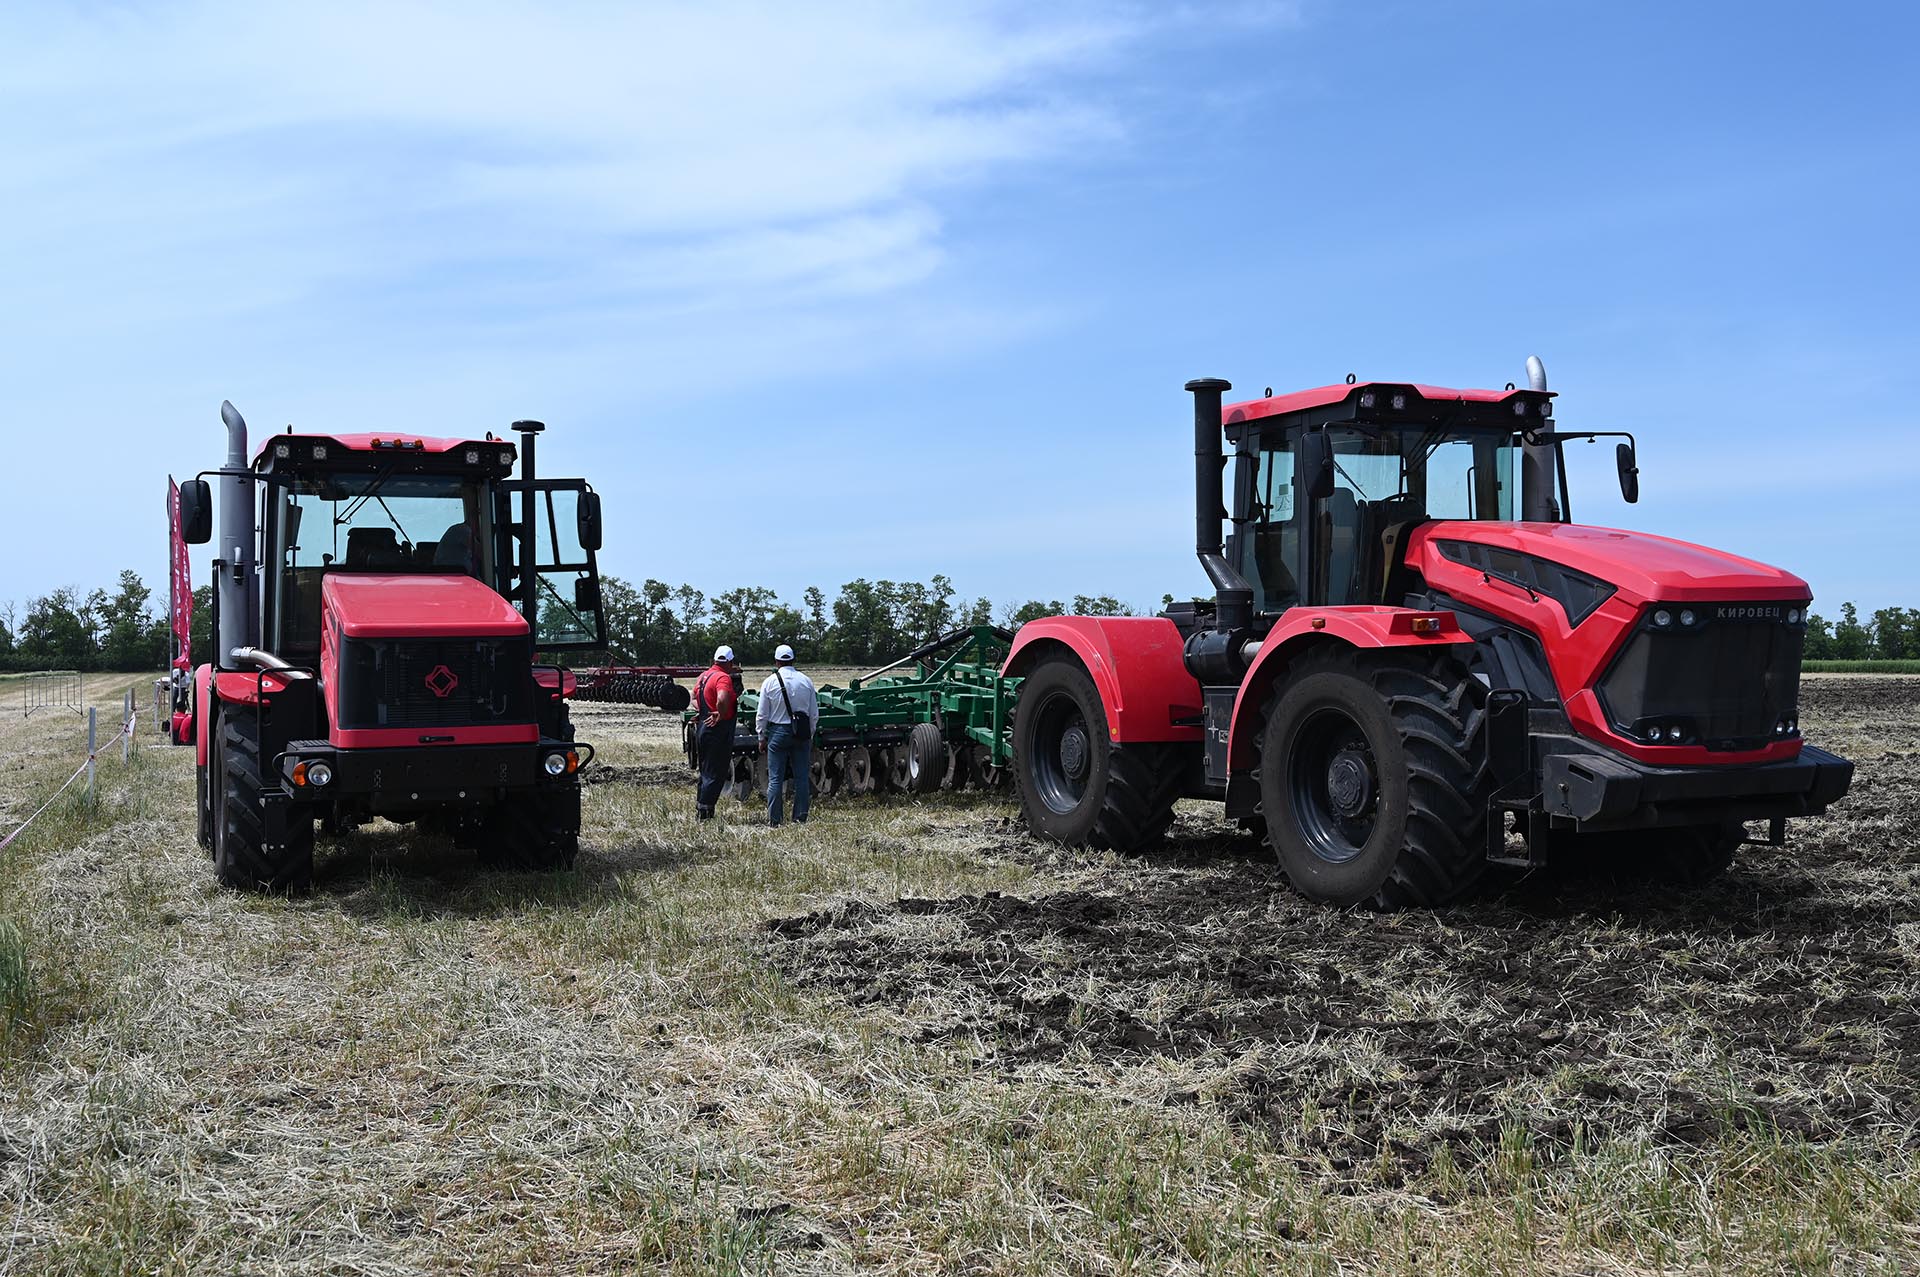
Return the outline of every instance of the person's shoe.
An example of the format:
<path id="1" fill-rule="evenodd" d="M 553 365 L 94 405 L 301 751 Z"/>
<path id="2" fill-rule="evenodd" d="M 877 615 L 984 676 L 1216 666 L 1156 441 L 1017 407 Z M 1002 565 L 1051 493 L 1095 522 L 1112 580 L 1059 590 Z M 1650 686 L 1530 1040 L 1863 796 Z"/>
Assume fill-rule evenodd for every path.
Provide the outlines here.
<path id="1" fill-rule="evenodd" d="M 696 820 L 707 820 L 712 819 L 715 813 L 712 809 L 696 807 Z"/>

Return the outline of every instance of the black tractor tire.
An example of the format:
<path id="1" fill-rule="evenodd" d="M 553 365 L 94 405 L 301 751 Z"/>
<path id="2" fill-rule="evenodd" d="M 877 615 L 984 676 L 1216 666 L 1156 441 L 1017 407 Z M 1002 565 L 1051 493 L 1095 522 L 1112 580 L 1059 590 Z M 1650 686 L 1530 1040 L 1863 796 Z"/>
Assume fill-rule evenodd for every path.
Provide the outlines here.
<path id="1" fill-rule="evenodd" d="M 218 785 L 218 809 L 213 816 L 213 856 L 218 879 L 225 887 L 252 892 L 295 894 L 309 891 L 312 883 L 314 830 L 311 816 L 297 806 L 288 815 L 286 845 L 272 849 L 264 845 L 265 826 L 260 751 L 255 718 L 249 709 L 218 715 L 217 765 L 208 783 Z"/>
<path id="2" fill-rule="evenodd" d="M 478 823 L 473 838 L 481 867 L 506 871 L 540 872 L 572 868 L 578 855 L 581 823 L 581 791 L 577 774 L 559 783 L 512 797 L 488 810 Z M 561 706 L 554 736 L 569 743 L 575 740 L 575 730 L 565 705 Z"/>
<path id="3" fill-rule="evenodd" d="M 1447 653 L 1361 653 L 1333 648 L 1305 655 L 1267 699 L 1260 737 L 1260 812 L 1282 869 L 1298 891 L 1321 902 L 1386 910 L 1444 905 L 1473 889 L 1487 870 L 1485 828 L 1491 783 L 1485 761 L 1485 688 L 1457 658 Z"/>
<path id="4" fill-rule="evenodd" d="M 1069 845 L 1128 852 L 1148 847 L 1162 838 L 1172 822 L 1174 805 L 1186 788 L 1186 762 L 1177 746 L 1112 744 L 1103 704 L 1091 677 L 1076 659 L 1057 657 L 1042 661 L 1021 684 L 1014 714 L 1014 771 L 1028 827 L 1036 836 Z"/>
<path id="5" fill-rule="evenodd" d="M 916 794 L 930 794 L 939 789 L 949 767 L 947 747 L 939 727 L 932 723 L 922 723 L 912 726 L 905 749 L 906 790 Z"/>
<path id="6" fill-rule="evenodd" d="M 1639 884 L 1698 886 L 1717 878 L 1730 867 L 1746 835 L 1742 824 L 1704 824 L 1698 825 L 1588 834 L 1552 831 L 1545 848 L 1545 871 L 1551 875 L 1603 878 L 1622 885 Z"/>
<path id="7" fill-rule="evenodd" d="M 196 839 L 199 846 L 211 855 L 214 843 L 212 810 L 209 789 L 209 765 L 196 765 Z"/>
<path id="8" fill-rule="evenodd" d="M 504 871 L 541 872 L 572 868 L 579 850 L 580 792 L 577 784 L 566 783 L 515 796 L 492 808 L 479 824 L 475 841 L 479 863 L 485 868 Z"/>

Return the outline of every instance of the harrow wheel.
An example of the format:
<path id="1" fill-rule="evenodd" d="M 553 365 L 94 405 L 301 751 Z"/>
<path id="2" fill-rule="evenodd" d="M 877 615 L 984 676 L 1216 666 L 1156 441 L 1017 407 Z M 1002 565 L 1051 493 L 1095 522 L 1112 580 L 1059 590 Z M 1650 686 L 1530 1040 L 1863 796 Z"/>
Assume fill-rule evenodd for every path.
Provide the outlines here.
<path id="1" fill-rule="evenodd" d="M 887 792 L 908 792 L 910 788 L 910 752 L 905 744 L 895 746 L 889 746 L 879 752 L 882 761 L 879 774 Z"/>
<path id="2" fill-rule="evenodd" d="M 906 789 L 917 794 L 928 794 L 938 790 L 949 769 L 946 744 L 938 726 L 931 723 L 920 723 L 912 726 L 906 746 Z"/>
<path id="3" fill-rule="evenodd" d="M 1295 889 L 1322 902 L 1384 909 L 1440 906 L 1470 890 L 1486 871 L 1484 826 L 1490 782 L 1485 761 L 1485 688 L 1458 659 L 1443 652 L 1362 657 L 1349 650 L 1305 654 L 1266 703 L 1260 739 L 1260 812 L 1283 869 Z"/>

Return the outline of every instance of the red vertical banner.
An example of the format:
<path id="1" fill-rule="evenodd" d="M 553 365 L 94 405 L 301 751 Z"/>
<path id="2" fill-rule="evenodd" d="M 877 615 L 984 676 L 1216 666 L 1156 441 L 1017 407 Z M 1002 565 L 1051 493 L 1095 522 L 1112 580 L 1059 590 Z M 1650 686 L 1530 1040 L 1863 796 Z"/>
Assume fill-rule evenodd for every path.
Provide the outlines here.
<path id="1" fill-rule="evenodd" d="M 170 575 L 169 580 L 170 616 L 174 648 L 173 669 L 192 670 L 190 645 L 192 616 L 192 594 L 189 551 L 183 535 L 180 513 L 180 490 L 178 484 L 170 479 L 168 505 L 170 529 Z"/>

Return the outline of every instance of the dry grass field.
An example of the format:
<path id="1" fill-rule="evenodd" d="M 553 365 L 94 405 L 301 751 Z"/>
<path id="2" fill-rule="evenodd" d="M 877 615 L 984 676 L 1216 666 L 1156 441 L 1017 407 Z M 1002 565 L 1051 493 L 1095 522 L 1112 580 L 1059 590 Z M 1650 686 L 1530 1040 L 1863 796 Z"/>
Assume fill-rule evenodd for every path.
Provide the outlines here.
<path id="1" fill-rule="evenodd" d="M 322 848 L 314 895 L 290 901 L 222 893 L 191 835 L 192 756 L 146 735 L 130 769 L 103 759 L 98 804 L 65 799 L 0 860 L 0 1273 L 1419 1273 L 1913 1272 L 1920 1259 L 1920 679 L 1809 678 L 1803 712 L 1814 738 L 1859 762 L 1854 794 L 1828 818 L 1799 824 L 1786 850 L 1752 849 L 1720 883 L 1690 891 L 1540 877 L 1446 912 L 1377 917 L 1308 906 L 1207 806 L 1190 805 L 1164 851 L 1126 859 L 1035 844 L 1003 795 L 829 801 L 808 826 L 766 830 L 739 804 L 697 827 L 672 717 L 630 706 L 577 706 L 580 736 L 600 745 L 579 868 L 559 877 L 482 875 L 448 845 L 384 824 Z M 10 684 L 0 700 L 0 832 L 11 828 L 79 761 L 82 733 L 73 714 L 23 717 Z M 101 679 L 88 686 L 103 708 L 146 679 Z"/>

